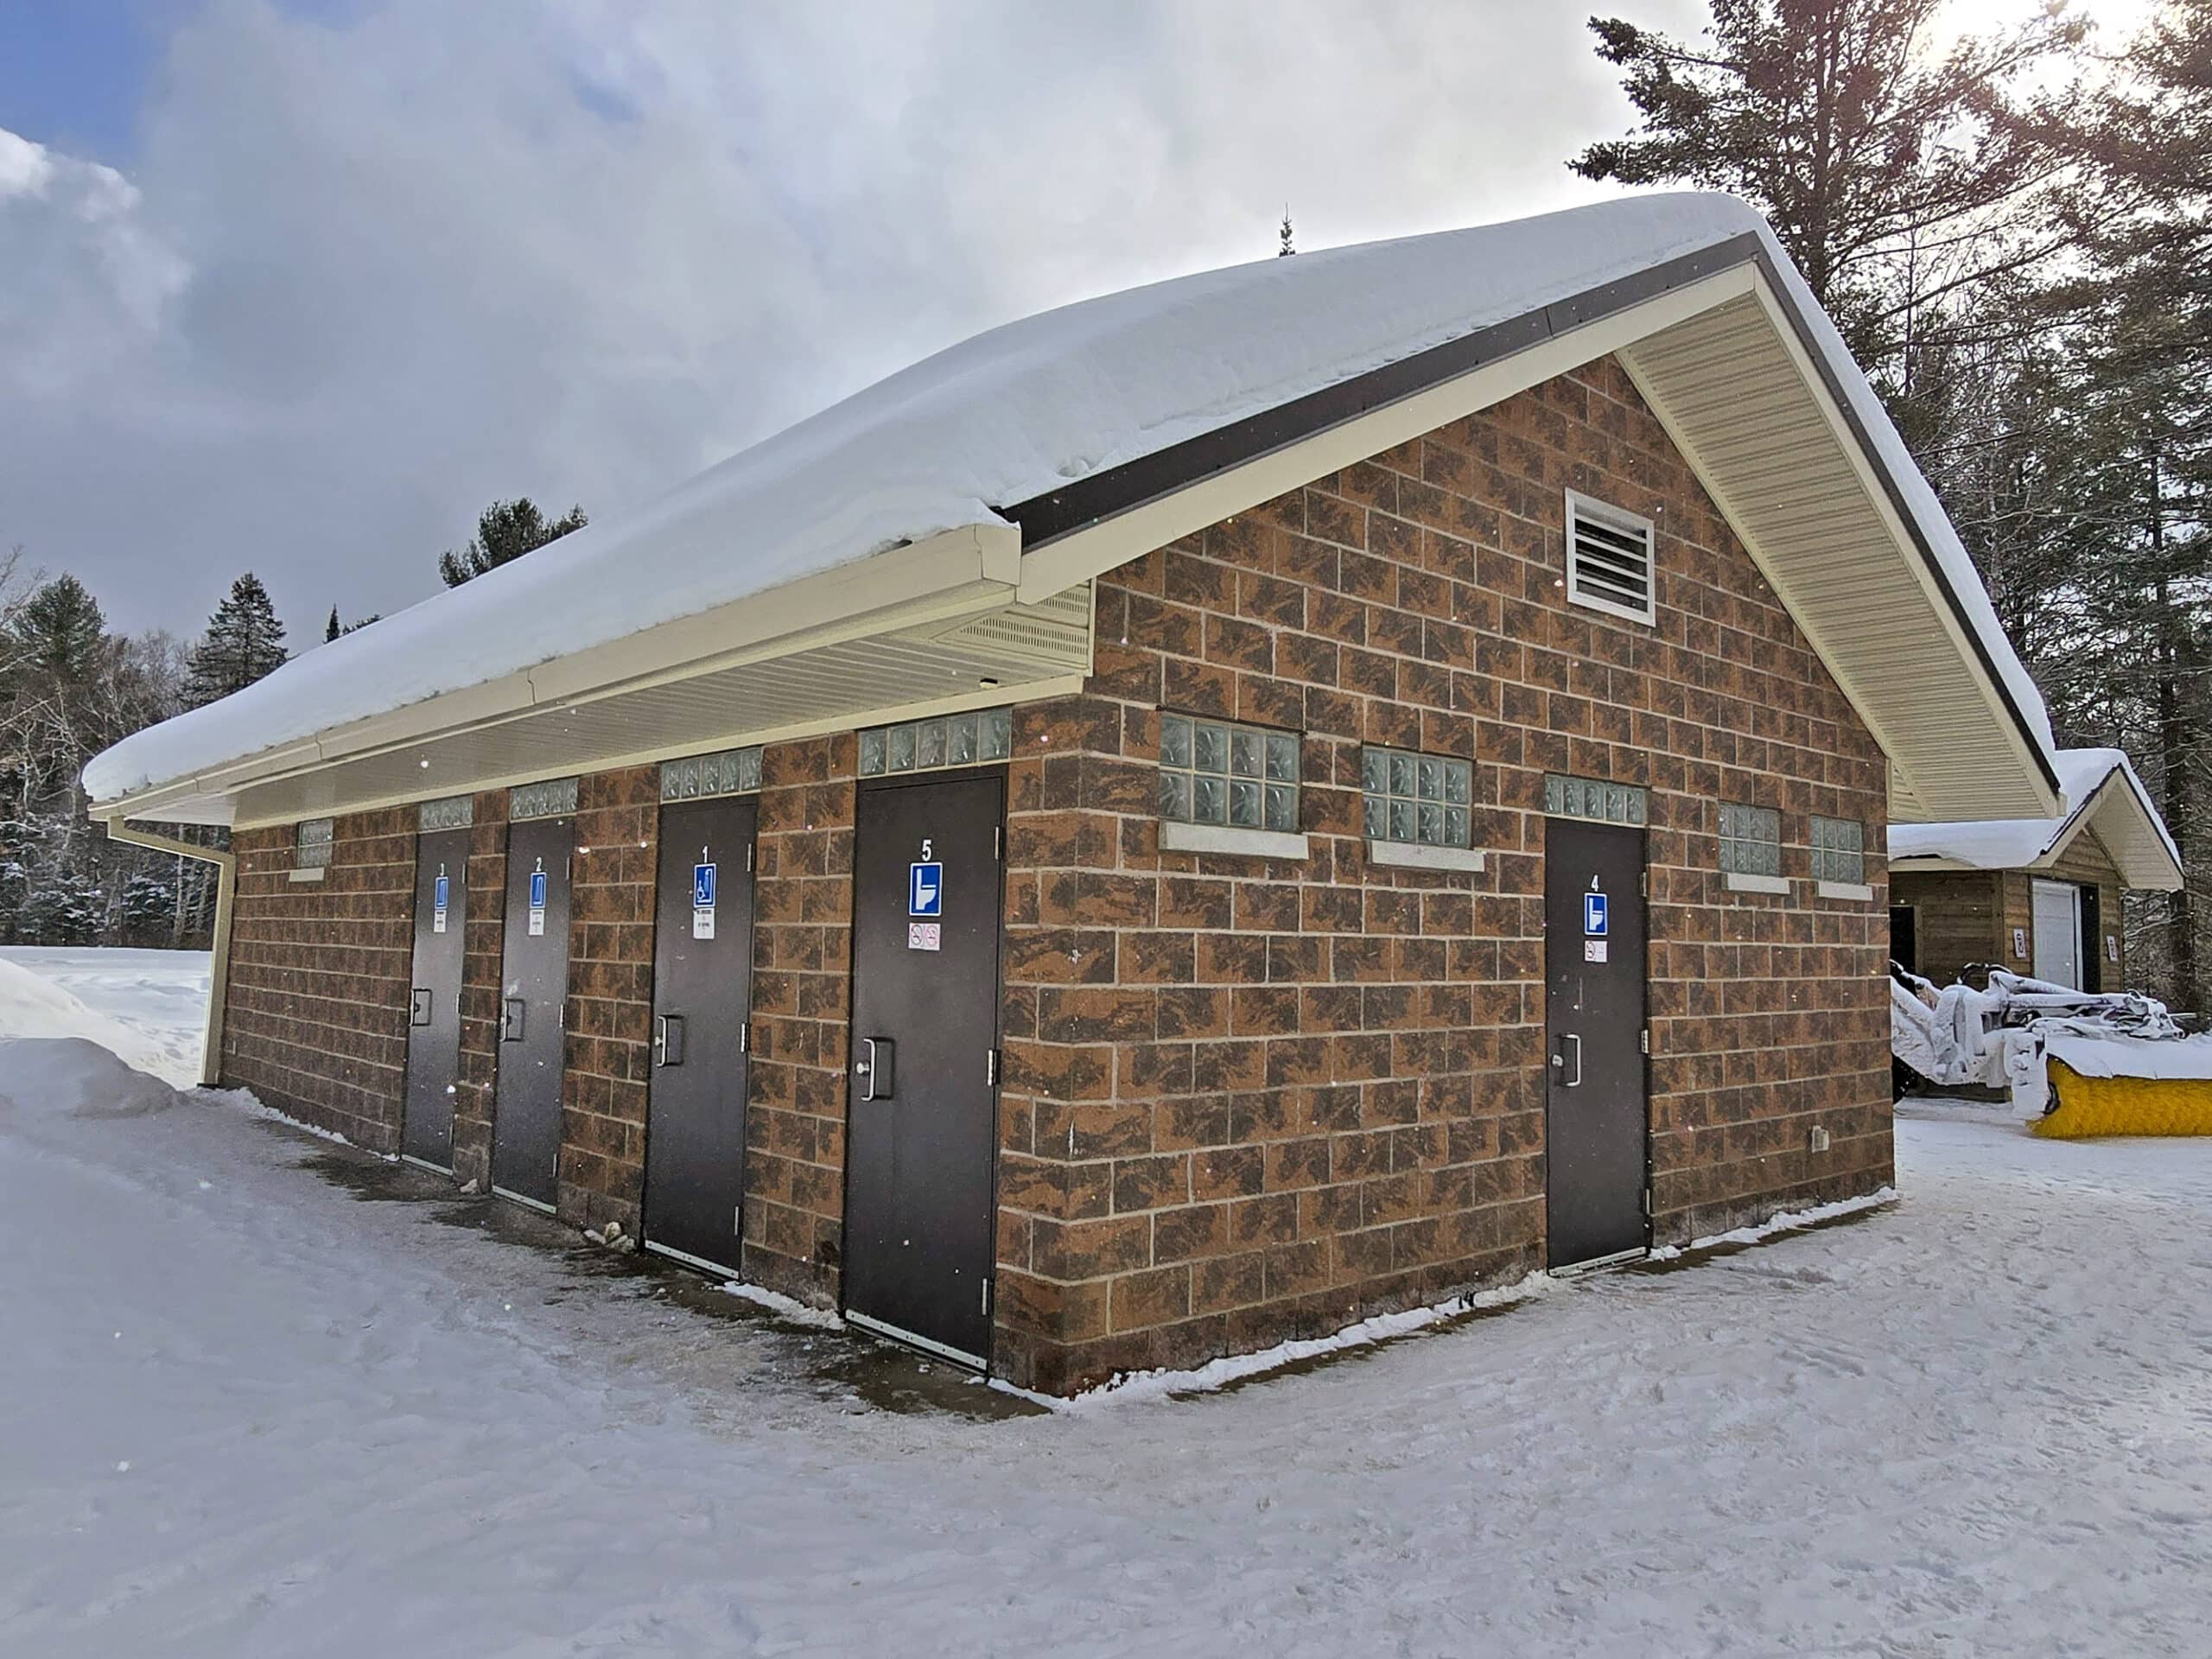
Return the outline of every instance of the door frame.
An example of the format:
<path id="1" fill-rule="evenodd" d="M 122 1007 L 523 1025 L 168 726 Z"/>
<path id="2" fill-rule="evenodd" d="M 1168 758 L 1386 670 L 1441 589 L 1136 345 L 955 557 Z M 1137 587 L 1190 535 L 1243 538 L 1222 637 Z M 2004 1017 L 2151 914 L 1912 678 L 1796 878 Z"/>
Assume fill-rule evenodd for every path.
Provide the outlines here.
<path id="1" fill-rule="evenodd" d="M 841 1186 L 841 1229 L 849 1234 L 852 1207 L 853 1068 L 860 1039 L 856 1010 L 860 960 L 850 946 L 857 930 L 860 895 L 857 879 L 861 799 L 872 794 L 981 777 L 996 777 L 1001 785 L 1001 807 L 995 828 L 998 842 L 995 951 L 997 969 L 991 1005 L 992 1050 L 999 1057 L 988 1084 L 991 1122 L 989 1167 L 986 1182 L 988 1255 L 982 1271 L 990 1297 L 984 1355 L 973 1356 L 849 1308 L 849 1276 L 845 1259 L 841 1255 L 838 1291 L 839 1313 L 850 1323 L 874 1334 L 972 1370 L 981 1362 L 980 1376 L 993 1376 L 997 1320 L 996 1249 L 1001 1140 L 1000 1108 L 1003 1087 L 1003 1017 L 1007 952 L 1006 858 L 1010 766 L 996 761 L 900 775 L 865 778 L 856 781 L 854 817 L 855 848 L 852 905 L 845 924 L 848 941 L 848 1048 L 844 1071 L 846 1149 Z"/>
<path id="2" fill-rule="evenodd" d="M 419 899 L 424 844 L 446 836 L 459 836 L 461 851 L 459 861 L 461 896 L 459 957 L 454 1015 L 454 1083 L 457 1087 L 462 1080 L 466 1051 L 462 1014 L 467 993 L 467 931 L 471 890 L 467 870 L 473 853 L 473 824 L 416 833 L 415 893 Z M 416 1027 L 412 1024 L 410 1009 L 408 1057 L 403 1065 L 403 1088 L 399 1160 L 435 1173 L 453 1178 L 454 1129 L 458 1103 L 457 1096 L 449 1105 L 446 1138 L 448 1162 L 442 1166 L 406 1150 L 409 1122 L 413 1110 L 413 1066 Z M 414 938 L 410 946 L 410 1005 L 415 989 L 415 950 L 418 948 L 423 921 L 419 906 L 411 924 Z"/>
<path id="3" fill-rule="evenodd" d="M 656 869 L 652 944 L 654 979 L 648 997 L 649 1031 L 659 1004 L 660 894 L 658 868 L 666 838 L 663 830 L 669 808 L 714 803 L 720 798 L 747 801 L 753 809 L 751 832 L 746 844 L 747 919 L 747 981 L 742 1017 L 746 1031 L 741 1047 L 745 1086 L 740 1103 L 741 1128 L 739 1186 L 741 1211 L 745 1205 L 750 1175 L 750 1079 L 756 1024 L 753 1018 L 754 975 L 750 959 L 758 932 L 758 889 L 761 791 L 736 791 L 723 798 L 704 797 L 660 802 L 655 810 L 653 857 Z M 640 1248 L 664 1258 L 722 1279 L 741 1272 L 744 1242 L 741 1230 L 735 1253 L 739 1264 L 724 1267 L 652 1239 L 648 1198 L 654 1090 L 661 1067 L 649 1062 L 645 1122 L 642 1131 L 639 1183 L 639 1230 Z"/>
<path id="4" fill-rule="evenodd" d="M 1656 1221 L 1652 1123 L 1652 1060 L 1647 1035 L 1651 1026 L 1651 983 L 1649 965 L 1652 941 L 1649 880 L 1650 832 L 1649 824 L 1634 825 L 1548 813 L 1544 861 L 1546 908 L 1548 912 L 1552 824 L 1562 823 L 1634 835 L 1637 848 L 1638 903 L 1643 915 L 1643 939 L 1637 969 L 1643 989 L 1643 1023 L 1639 1033 L 1642 1120 L 1643 1178 L 1640 1196 L 1642 1244 L 1610 1254 L 1545 1269 L 1553 1277 L 1567 1277 L 1635 1260 L 1647 1259 L 1654 1245 Z M 1551 1236 L 1550 1214 L 1551 1093 L 1554 1084 L 1550 1053 L 1550 966 L 1548 956 L 1542 973 L 1544 1057 L 1541 1064 L 1545 1084 L 1546 1211 L 1545 1241 L 1548 1257 Z"/>
<path id="5" fill-rule="evenodd" d="M 497 1019 L 494 1023 L 494 1062 L 490 1141 L 486 1154 L 485 1186 L 492 1195 L 550 1216 L 558 1215 L 560 1154 L 564 1151 L 567 1054 L 566 1003 L 573 991 L 575 963 L 574 913 L 574 868 L 576 813 L 573 809 L 556 814 L 510 820 L 505 826 L 503 875 L 500 882 L 502 931 Z M 504 1031 L 508 946 L 516 913 L 510 902 L 517 860 L 514 847 L 515 831 L 556 822 L 566 826 L 568 844 L 563 855 L 562 950 L 562 995 L 555 1003 L 560 1063 L 555 1100 L 555 1154 L 551 1180 L 554 1199 L 544 1200 L 499 1183 L 496 1178 L 501 1115 L 499 1088 L 510 1065 Z"/>
<path id="6" fill-rule="evenodd" d="M 2041 927 L 2036 901 L 2044 890 L 2065 892 L 2070 898 L 2074 955 L 2073 976 L 2078 983 L 2068 988 L 2077 990 L 2085 988 L 2080 982 L 2088 976 L 2085 961 L 2085 898 L 2082 884 L 2068 880 L 2031 875 L 2030 879 L 2030 976 L 2042 980 Z"/>

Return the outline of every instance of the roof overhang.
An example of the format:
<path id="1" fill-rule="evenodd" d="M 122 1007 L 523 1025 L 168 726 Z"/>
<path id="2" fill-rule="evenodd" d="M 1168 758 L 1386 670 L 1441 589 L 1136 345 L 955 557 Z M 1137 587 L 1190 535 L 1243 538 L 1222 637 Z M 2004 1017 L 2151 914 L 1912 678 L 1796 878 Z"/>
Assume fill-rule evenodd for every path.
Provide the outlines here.
<path id="1" fill-rule="evenodd" d="M 1889 862 L 1892 872 L 1989 872 L 2005 870 L 2054 874 L 2086 835 L 2105 851 L 2127 889 L 2173 892 L 2183 887 L 2183 871 L 2177 850 L 2153 805 L 2130 767 L 2118 766 L 2062 821 L 2051 821 L 2040 852 L 2027 860 L 2005 862 L 1980 861 L 1948 855 L 1907 855 L 1893 856 Z"/>
<path id="2" fill-rule="evenodd" d="M 1090 665 L 1091 616 L 1088 583 L 1027 602 L 1018 594 L 1018 534 L 1009 527 L 969 525 L 829 570 L 784 588 L 321 734 L 312 740 L 99 804 L 102 819 L 259 825 L 363 810 L 746 744 L 846 729 L 871 720 L 986 706 L 1074 690 Z"/>
<path id="3" fill-rule="evenodd" d="M 1891 761 L 1892 818 L 2056 817 L 2058 785 L 2040 741 L 1783 283 L 1760 237 L 1748 233 L 1467 334 L 1001 510 L 1007 522 L 966 525 L 820 572 L 741 601 L 99 804 L 99 817 L 257 826 L 868 724 L 874 719 L 1056 695 L 1078 688 L 1091 663 L 1091 584 L 1099 575 L 1170 542 L 1608 353 L 1622 362 Z"/>
<path id="4" fill-rule="evenodd" d="M 1026 531 L 1020 588 L 1025 596 L 1050 594 L 1609 353 L 1621 361 L 1891 761 L 1893 819 L 2055 817 L 2062 806 L 2058 781 L 2038 739 L 1879 454 L 1816 351 L 1758 238 L 1745 236 L 1313 394 L 1289 405 L 1006 510 Z"/>

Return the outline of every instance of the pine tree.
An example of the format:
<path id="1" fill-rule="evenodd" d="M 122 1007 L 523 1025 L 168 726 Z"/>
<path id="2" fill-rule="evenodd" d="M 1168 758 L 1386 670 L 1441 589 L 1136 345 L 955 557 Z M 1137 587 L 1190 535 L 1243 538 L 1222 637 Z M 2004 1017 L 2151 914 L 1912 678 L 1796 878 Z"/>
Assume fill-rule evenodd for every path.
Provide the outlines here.
<path id="1" fill-rule="evenodd" d="M 510 501 L 495 501 L 480 515 L 476 535 L 464 548 L 441 555 L 440 575 L 448 587 L 457 587 L 586 525 L 589 520 L 579 505 L 561 518 L 549 521 L 533 502 L 526 497 Z"/>
<path id="2" fill-rule="evenodd" d="M 2091 264 L 2072 289 L 2082 365 L 2078 516 L 2099 546 L 2088 555 L 2084 637 L 2097 709 L 2138 759 L 2183 857 L 2184 887 L 2166 898 L 2156 931 L 2175 1000 L 2202 1011 L 2212 995 L 2212 882 L 2191 866 L 2212 842 L 2212 0 L 2171 0 L 2123 55 L 2122 71 L 2076 134 L 2076 157 L 2090 181 L 2075 216 Z"/>
<path id="3" fill-rule="evenodd" d="M 10 624 L 14 645 L 22 664 L 29 670 L 63 682 L 80 683 L 94 673 L 105 630 L 105 619 L 95 599 L 76 577 L 65 575 L 36 588 Z"/>
<path id="4" fill-rule="evenodd" d="M 1636 186 L 1686 184 L 1737 192 L 1759 208 L 1896 415 L 1911 402 L 1917 354 L 1955 334 L 1961 321 L 1953 301 L 1995 276 L 2046 261 L 2072 239 L 2051 201 L 2067 159 L 2060 139 L 2075 95 L 2027 91 L 2034 74 L 2080 46 L 2087 24 L 2058 10 L 2040 12 L 2006 35 L 1962 41 L 1939 57 L 1928 48 L 1929 28 L 1944 0 L 1713 0 L 1705 41 L 1686 45 L 1618 17 L 1591 19 L 1601 58 L 1626 70 L 1623 84 L 1643 119 L 1636 137 L 1592 144 L 1568 165 L 1586 178 Z"/>
<path id="5" fill-rule="evenodd" d="M 276 617 L 264 586 L 249 572 L 237 579 L 226 598 L 218 606 L 199 645 L 193 649 L 188 658 L 184 698 L 187 707 L 200 707 L 245 688 L 268 675 L 286 661 L 283 626 Z"/>
<path id="6" fill-rule="evenodd" d="M 325 644 L 334 641 L 340 637 L 342 632 L 338 608 L 334 603 L 330 612 L 326 629 Z"/>
<path id="7" fill-rule="evenodd" d="M 1278 257 L 1284 257 L 1294 254 L 1296 251 L 1294 245 L 1292 220 L 1287 204 L 1280 229 L 1280 245 L 1278 250 Z"/>

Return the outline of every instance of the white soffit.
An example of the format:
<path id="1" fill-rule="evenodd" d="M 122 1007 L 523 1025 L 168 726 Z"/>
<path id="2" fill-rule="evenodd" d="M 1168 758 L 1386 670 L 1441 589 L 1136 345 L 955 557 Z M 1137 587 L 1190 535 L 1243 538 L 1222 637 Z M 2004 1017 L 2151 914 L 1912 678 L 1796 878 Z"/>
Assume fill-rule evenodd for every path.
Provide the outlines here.
<path id="1" fill-rule="evenodd" d="M 213 779 L 117 804 L 132 817 L 257 826 L 522 783 L 546 776 L 645 763 L 717 748 L 849 729 L 876 718 L 985 707 L 1074 690 L 1090 663 L 1091 588 L 1087 582 L 1036 604 L 1013 604 L 1007 589 L 992 604 L 855 630 L 790 649 L 779 645 L 705 671 L 663 676 L 594 696 L 585 692 L 432 734 L 368 744 L 351 756 L 306 757 L 276 774 L 235 782 Z"/>
<path id="2" fill-rule="evenodd" d="M 2056 805 L 2036 754 L 1852 432 L 1762 279 L 1750 294 L 1637 340 L 1619 353 L 1625 366 L 1840 687 L 1853 701 L 1892 763 L 1892 820 L 2050 817 Z"/>

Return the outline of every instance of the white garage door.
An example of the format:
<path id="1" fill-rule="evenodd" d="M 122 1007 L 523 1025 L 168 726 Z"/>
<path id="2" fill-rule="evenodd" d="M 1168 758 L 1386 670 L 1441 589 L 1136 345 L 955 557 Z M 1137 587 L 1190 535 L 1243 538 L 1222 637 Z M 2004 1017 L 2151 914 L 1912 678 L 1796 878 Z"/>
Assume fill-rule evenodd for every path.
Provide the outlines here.
<path id="1" fill-rule="evenodd" d="M 2033 929 L 2033 975 L 2038 979 L 2077 990 L 2082 984 L 2081 953 L 2080 890 L 2071 884 L 2038 880 L 2032 884 Z"/>

